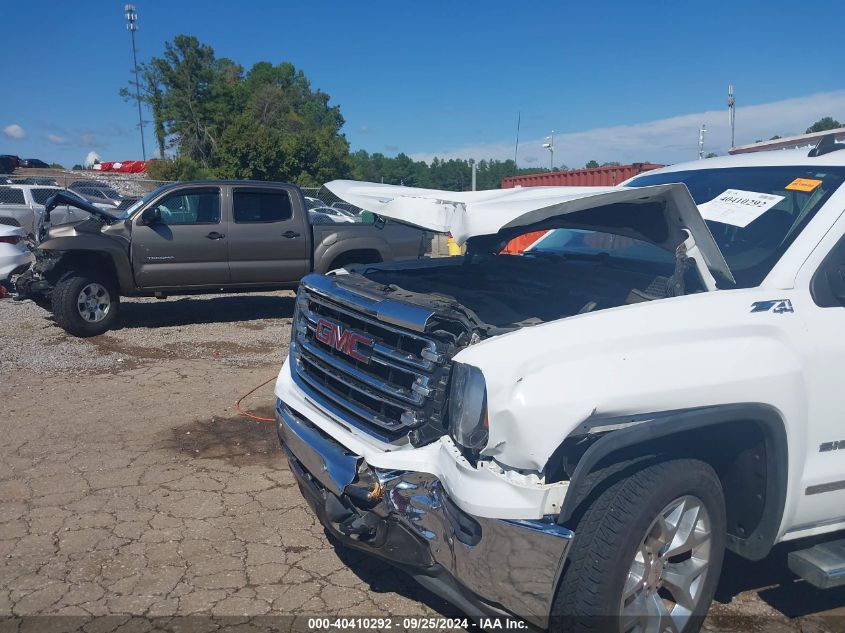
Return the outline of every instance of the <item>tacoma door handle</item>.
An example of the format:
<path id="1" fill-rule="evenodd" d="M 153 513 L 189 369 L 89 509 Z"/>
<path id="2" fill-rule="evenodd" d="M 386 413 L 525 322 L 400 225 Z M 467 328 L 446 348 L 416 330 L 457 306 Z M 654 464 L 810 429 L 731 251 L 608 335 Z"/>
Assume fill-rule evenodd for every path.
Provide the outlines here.
<path id="1" fill-rule="evenodd" d="M 288 230 L 282 234 L 283 237 L 291 239 L 292 238 L 299 237 L 300 233 L 295 232 L 291 230 Z"/>
<path id="2" fill-rule="evenodd" d="M 220 233 L 215 231 L 213 231 L 204 236 L 209 239 L 216 240 L 221 239 L 225 237 L 225 234 Z"/>

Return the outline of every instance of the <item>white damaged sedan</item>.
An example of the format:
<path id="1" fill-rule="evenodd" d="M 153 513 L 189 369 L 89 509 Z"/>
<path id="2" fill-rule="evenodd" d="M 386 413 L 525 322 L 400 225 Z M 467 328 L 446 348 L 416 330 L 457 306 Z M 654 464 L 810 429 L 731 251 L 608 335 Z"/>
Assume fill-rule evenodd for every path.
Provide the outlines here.
<path id="1" fill-rule="evenodd" d="M 12 274 L 18 274 L 24 271 L 30 264 L 32 260 L 31 252 L 26 241 L 26 233 L 23 228 L 0 224 L 0 286 L 6 287 Z"/>

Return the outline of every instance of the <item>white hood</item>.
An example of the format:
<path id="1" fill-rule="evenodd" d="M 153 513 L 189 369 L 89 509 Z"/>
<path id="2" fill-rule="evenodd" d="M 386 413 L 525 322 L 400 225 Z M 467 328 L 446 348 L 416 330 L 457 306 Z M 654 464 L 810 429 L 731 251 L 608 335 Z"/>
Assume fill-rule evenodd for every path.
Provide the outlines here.
<path id="1" fill-rule="evenodd" d="M 458 244 L 462 244 L 472 237 L 497 234 L 501 231 L 551 220 L 549 228 L 565 227 L 591 229 L 633 237 L 653 243 L 672 252 L 690 235 L 711 272 L 733 282 L 734 278 L 688 190 L 682 183 L 637 188 L 619 187 L 534 187 L 468 192 L 456 192 L 335 179 L 325 186 L 344 201 L 381 215 L 433 231 L 451 234 Z M 642 205 L 639 210 L 630 205 Z"/>

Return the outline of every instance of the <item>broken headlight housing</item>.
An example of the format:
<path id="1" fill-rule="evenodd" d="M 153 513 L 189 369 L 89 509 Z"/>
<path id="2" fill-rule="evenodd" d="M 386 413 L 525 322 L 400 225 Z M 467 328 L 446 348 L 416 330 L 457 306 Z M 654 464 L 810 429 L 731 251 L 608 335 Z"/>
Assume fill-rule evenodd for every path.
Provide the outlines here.
<path id="1" fill-rule="evenodd" d="M 489 434 L 486 405 L 486 385 L 484 377 L 481 371 L 475 367 L 457 362 L 453 364 L 449 404 L 449 428 L 452 439 L 462 447 L 472 450 L 482 450 L 486 445 Z"/>

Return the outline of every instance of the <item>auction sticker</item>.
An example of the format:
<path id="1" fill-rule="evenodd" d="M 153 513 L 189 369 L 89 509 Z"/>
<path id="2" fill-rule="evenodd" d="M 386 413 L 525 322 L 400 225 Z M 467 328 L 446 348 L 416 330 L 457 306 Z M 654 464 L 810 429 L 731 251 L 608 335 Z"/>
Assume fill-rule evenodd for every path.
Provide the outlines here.
<path id="1" fill-rule="evenodd" d="M 796 178 L 784 188 L 787 190 L 792 190 L 804 192 L 810 192 L 816 189 L 823 181 L 818 179 Z"/>
<path id="2" fill-rule="evenodd" d="M 728 189 L 712 200 L 698 206 L 703 219 L 741 227 L 745 227 L 779 202 L 783 200 L 784 196 L 732 189 Z"/>

